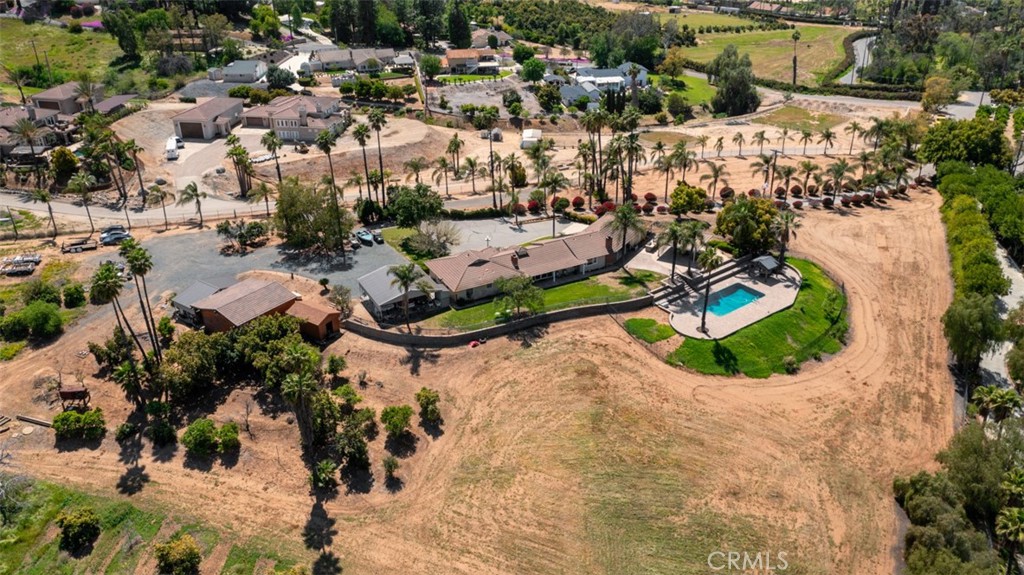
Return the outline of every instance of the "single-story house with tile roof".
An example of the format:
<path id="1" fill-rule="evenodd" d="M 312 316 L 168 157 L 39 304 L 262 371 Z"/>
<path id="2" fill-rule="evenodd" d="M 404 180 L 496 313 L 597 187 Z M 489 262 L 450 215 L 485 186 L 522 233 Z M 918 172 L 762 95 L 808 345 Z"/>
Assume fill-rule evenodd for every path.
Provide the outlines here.
<path id="1" fill-rule="evenodd" d="M 392 64 L 396 57 L 395 51 L 389 48 L 365 49 L 331 49 L 318 51 L 311 54 L 309 62 L 302 65 L 304 70 L 312 71 L 355 70 L 362 72 L 372 72 L 381 70 L 384 66 Z"/>
<path id="2" fill-rule="evenodd" d="M 224 332 L 241 326 L 261 316 L 285 312 L 299 298 L 280 283 L 255 279 L 246 279 L 192 303 L 192 307 L 197 310 L 202 324 L 208 332 Z"/>
<path id="3" fill-rule="evenodd" d="M 499 290 L 495 284 L 499 279 L 526 275 L 536 282 L 550 281 L 559 282 L 572 277 L 582 278 L 596 271 L 615 264 L 622 255 L 623 234 L 610 230 L 612 216 L 604 216 L 579 234 L 508 248 L 490 247 L 426 261 L 431 277 L 446 288 L 453 303 L 466 304 L 497 295 Z M 642 244 L 646 234 L 632 232 L 626 236 L 627 251 Z"/>
<path id="4" fill-rule="evenodd" d="M 509 46 L 512 42 L 514 37 L 503 31 L 481 28 L 472 32 L 471 39 L 471 48 L 476 48 L 480 49 L 489 47 L 488 38 L 493 35 L 497 38 L 497 47 Z"/>
<path id="5" fill-rule="evenodd" d="M 301 320 L 300 333 L 309 340 L 316 341 L 324 341 L 340 332 L 341 313 L 337 310 L 320 306 L 299 300 L 295 302 L 284 312 Z"/>
<path id="6" fill-rule="evenodd" d="M 403 291 L 397 286 L 392 284 L 393 276 L 389 275 L 390 266 L 383 266 L 357 279 L 362 293 L 362 302 L 368 311 L 379 320 L 402 312 Z M 447 305 L 447 294 L 444 286 L 437 284 L 432 277 L 425 277 L 426 282 L 432 285 L 432 292 L 425 292 L 415 286 L 408 291 L 410 309 L 428 305 Z"/>
<path id="7" fill-rule="evenodd" d="M 80 100 L 76 93 L 80 82 L 70 81 L 31 96 L 30 98 L 36 108 L 54 110 L 70 116 L 81 112 L 84 108 L 84 101 Z M 103 85 L 97 85 L 97 89 L 93 99 L 97 101 L 103 99 Z"/>
<path id="8" fill-rule="evenodd" d="M 324 130 L 340 132 L 350 113 L 349 107 L 341 102 L 341 98 L 329 97 L 297 96 L 282 96 L 275 99 L 266 105 L 253 107 L 243 112 L 242 121 L 244 126 L 257 128 L 272 129 L 285 141 L 295 141 L 314 142 L 318 134 Z"/>
<path id="9" fill-rule="evenodd" d="M 471 49 L 451 49 L 447 50 L 444 61 L 450 74 L 465 74 L 498 75 L 500 63 L 494 50 L 488 49 Z"/>
<path id="10" fill-rule="evenodd" d="M 237 60 L 222 68 L 223 81 L 227 83 L 253 83 L 258 81 L 267 74 L 268 68 L 267 63 L 260 60 Z"/>
<path id="11" fill-rule="evenodd" d="M 229 287 L 238 282 L 233 276 L 225 275 L 196 281 L 180 293 L 176 294 L 170 301 L 178 316 L 190 323 L 195 324 L 199 322 L 198 311 L 192 306 L 197 302 Z"/>
<path id="12" fill-rule="evenodd" d="M 232 127 L 241 121 L 244 100 L 239 98 L 214 97 L 190 109 L 176 115 L 172 117 L 176 135 L 181 138 L 203 139 L 207 140 L 230 133 Z"/>

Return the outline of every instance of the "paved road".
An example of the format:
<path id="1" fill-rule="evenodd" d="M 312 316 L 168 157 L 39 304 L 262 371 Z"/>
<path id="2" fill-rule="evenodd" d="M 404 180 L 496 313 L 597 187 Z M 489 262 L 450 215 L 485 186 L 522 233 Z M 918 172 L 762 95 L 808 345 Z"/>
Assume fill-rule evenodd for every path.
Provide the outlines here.
<path id="1" fill-rule="evenodd" d="M 871 49 L 875 41 L 875 37 L 868 37 L 857 40 L 853 44 L 855 59 L 854 65 L 848 73 L 837 80 L 837 83 L 844 84 L 854 84 L 859 75 L 857 71 L 871 63 Z"/>
<path id="2" fill-rule="evenodd" d="M 1001 246 L 997 246 L 997 255 L 1004 273 L 1011 281 L 1010 293 L 1000 298 L 999 305 L 1001 317 L 1005 319 L 1008 312 L 1024 300 L 1024 276 L 1021 271 Z M 998 385 L 1002 387 L 1012 387 L 1006 367 L 1006 355 L 1013 346 L 1012 342 L 1002 342 L 995 350 L 982 358 L 981 365 L 982 378 L 986 385 Z"/>

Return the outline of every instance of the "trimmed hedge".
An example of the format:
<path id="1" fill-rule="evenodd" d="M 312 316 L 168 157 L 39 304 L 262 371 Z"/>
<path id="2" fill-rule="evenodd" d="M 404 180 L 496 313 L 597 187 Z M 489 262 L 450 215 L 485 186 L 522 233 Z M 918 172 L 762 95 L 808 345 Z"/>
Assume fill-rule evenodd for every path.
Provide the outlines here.
<path id="1" fill-rule="evenodd" d="M 942 208 L 943 220 L 946 225 L 946 232 L 953 277 L 958 296 L 973 293 L 984 295 L 1005 295 L 1009 292 L 1010 281 L 1003 273 L 996 255 L 995 239 L 973 196 L 957 195 Z"/>
<path id="2" fill-rule="evenodd" d="M 101 438 L 105 432 L 105 422 L 101 408 L 80 413 L 76 411 L 68 411 L 58 414 L 52 422 L 52 426 L 58 439 L 78 439 L 93 440 Z"/>

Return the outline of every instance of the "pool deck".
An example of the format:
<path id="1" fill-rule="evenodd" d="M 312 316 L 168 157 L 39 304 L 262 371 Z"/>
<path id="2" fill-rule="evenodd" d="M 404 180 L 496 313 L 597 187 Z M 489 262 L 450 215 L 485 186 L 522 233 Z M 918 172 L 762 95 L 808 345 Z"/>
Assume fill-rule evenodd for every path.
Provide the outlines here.
<path id="1" fill-rule="evenodd" d="M 706 318 L 707 334 L 699 331 L 704 301 L 703 293 L 698 294 L 689 293 L 686 298 L 675 301 L 664 310 L 669 313 L 669 323 L 681 335 L 698 339 L 722 339 L 762 319 L 789 307 L 794 303 L 802 281 L 801 274 L 791 267 L 785 266 L 782 271 L 768 278 L 744 272 L 732 277 L 712 286 L 712 295 L 735 284 L 742 284 L 764 294 L 764 296 L 723 316 L 717 316 L 709 311 Z"/>

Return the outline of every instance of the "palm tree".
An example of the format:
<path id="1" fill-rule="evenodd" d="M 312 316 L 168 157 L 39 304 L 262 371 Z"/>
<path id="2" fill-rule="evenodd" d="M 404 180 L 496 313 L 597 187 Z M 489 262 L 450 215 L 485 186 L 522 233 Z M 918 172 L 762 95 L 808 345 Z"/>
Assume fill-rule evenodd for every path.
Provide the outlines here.
<path id="1" fill-rule="evenodd" d="M 411 332 L 411 327 L 408 308 L 409 292 L 414 287 L 420 287 L 424 282 L 424 272 L 414 262 L 409 264 L 399 265 L 389 267 L 388 271 L 388 275 L 392 277 L 390 285 L 393 287 L 397 286 L 402 292 L 402 303 L 407 327 Z"/>
<path id="2" fill-rule="evenodd" d="M 475 185 L 475 181 L 476 177 L 486 178 L 487 174 L 487 170 L 479 164 L 479 160 L 475 157 L 466 157 L 463 161 L 462 170 L 470 176 L 471 182 L 472 194 L 475 196 L 477 192 Z"/>
<path id="3" fill-rule="evenodd" d="M 91 189 L 95 186 L 97 182 L 95 177 L 87 172 L 83 171 L 78 171 L 69 180 L 67 184 L 67 190 L 72 193 L 78 195 L 81 199 L 83 206 L 85 207 L 90 224 L 90 235 L 96 231 L 91 216 L 91 212 L 89 207 L 92 197 Z"/>
<path id="4" fill-rule="evenodd" d="M 687 149 L 687 145 L 685 141 L 679 141 L 673 147 L 673 151 L 671 155 L 672 159 L 672 164 L 676 167 L 682 170 L 681 178 L 684 183 L 686 182 L 686 174 L 689 168 L 699 169 L 699 163 L 696 159 L 696 153 Z"/>
<path id="5" fill-rule="evenodd" d="M 1010 505 L 1017 506 L 1024 505 L 1024 468 L 1018 467 L 1013 467 L 1005 473 L 1001 485 L 1001 489 L 1006 496 Z"/>
<path id="6" fill-rule="evenodd" d="M 147 202 L 151 204 L 159 203 L 162 209 L 165 222 L 165 231 L 169 229 L 169 224 L 166 211 L 166 201 L 175 201 L 175 194 L 169 190 L 165 190 L 158 185 L 155 184 L 149 188 L 147 196 Z"/>
<path id="7" fill-rule="evenodd" d="M 145 189 L 141 172 L 141 164 L 138 159 L 138 153 L 144 151 L 144 148 L 138 145 L 134 139 L 131 139 L 121 144 L 121 149 L 125 152 L 131 155 L 140 188 L 139 189 L 139 194 L 143 195 Z"/>
<path id="8" fill-rule="evenodd" d="M 26 118 L 20 118 L 15 123 L 10 132 L 18 143 L 29 146 L 32 155 L 34 160 L 36 154 L 34 146 L 36 140 L 40 134 L 40 130 L 33 121 Z"/>
<path id="9" fill-rule="evenodd" d="M 148 290 L 145 281 L 145 276 L 153 269 L 153 263 L 150 254 L 133 239 L 128 239 L 122 243 L 119 249 L 119 254 L 124 258 L 136 284 L 136 290 L 144 320 L 155 358 L 158 365 L 162 360 L 162 355 L 158 343 L 158 334 L 149 301 Z"/>
<path id="10" fill-rule="evenodd" d="M 711 200 L 714 202 L 718 183 L 728 173 L 725 163 L 718 164 L 708 161 L 709 173 L 701 175 L 700 181 L 710 181 Z"/>
<path id="11" fill-rule="evenodd" d="M 114 310 L 118 325 L 126 328 L 143 357 L 146 355 L 143 345 L 126 317 L 118 299 L 123 286 L 123 282 L 116 267 L 112 262 L 107 262 L 100 265 L 92 278 L 90 292 L 98 301 L 110 301 Z"/>
<path id="12" fill-rule="evenodd" d="M 420 172 L 426 169 L 429 165 L 427 159 L 421 156 L 417 156 L 409 159 L 403 163 L 403 167 L 410 172 L 416 184 L 420 184 Z M 409 175 L 407 175 L 406 180 L 409 180 Z"/>
<path id="13" fill-rule="evenodd" d="M 746 141 L 744 136 L 742 132 L 738 132 L 732 137 L 732 142 L 738 146 L 739 150 L 738 157 L 743 157 L 742 149 L 744 144 Z"/>
<path id="14" fill-rule="evenodd" d="M 370 128 L 367 124 L 359 123 L 353 130 L 353 136 L 361 148 L 364 167 L 365 180 L 368 186 L 371 180 L 370 179 L 367 156 L 366 150 L 366 146 L 369 140 Z M 369 197 L 369 189 L 367 194 Z M 379 196 L 377 200 L 379 204 Z"/>
<path id="15" fill-rule="evenodd" d="M 783 185 L 785 190 L 784 199 L 788 198 L 788 195 L 790 187 L 790 182 L 797 172 L 797 168 L 795 166 L 785 165 L 775 167 L 775 173 L 778 178 L 782 179 L 784 183 Z"/>
<path id="16" fill-rule="evenodd" d="M 34 203 L 41 202 L 46 204 L 53 229 L 53 238 L 57 238 L 57 228 L 54 217 L 51 201 L 52 201 L 52 197 L 48 190 L 40 189 L 35 189 L 29 193 L 29 199 Z"/>
<path id="17" fill-rule="evenodd" d="M 766 130 L 760 130 L 762 131 L 755 132 L 752 138 L 752 143 L 759 146 L 759 154 L 763 154 L 763 148 L 766 143 L 770 143 L 770 139 L 766 135 Z"/>
<path id="18" fill-rule="evenodd" d="M 282 174 L 277 153 L 283 146 L 283 141 L 272 128 L 261 137 L 261 145 L 274 157 L 276 172 L 279 184 L 283 182 Z"/>
<path id="19" fill-rule="evenodd" d="M 670 180 L 674 173 L 675 169 L 674 158 L 674 154 L 665 155 L 663 151 L 660 156 L 655 159 L 653 163 L 655 169 L 665 175 L 664 198 L 664 203 L 668 204 L 668 196 Z"/>
<path id="20" fill-rule="evenodd" d="M 852 155 L 853 146 L 857 138 L 863 132 L 863 128 L 857 121 L 853 121 L 844 128 L 844 133 L 850 134 L 851 140 L 850 144 L 849 155 Z"/>
<path id="21" fill-rule="evenodd" d="M 714 148 L 716 152 L 716 157 L 721 157 L 722 152 L 724 148 L 724 135 L 715 141 Z"/>
<path id="22" fill-rule="evenodd" d="M 836 135 L 831 129 L 827 128 L 821 132 L 818 143 L 824 143 L 824 155 L 828 156 L 828 152 L 829 148 L 833 146 Z"/>
<path id="23" fill-rule="evenodd" d="M 803 183 L 803 188 L 805 193 L 810 179 L 820 168 L 817 164 L 809 160 L 803 160 L 798 165 L 798 170 L 800 174 L 804 176 Z"/>
<path id="24" fill-rule="evenodd" d="M 705 148 L 709 141 L 709 136 L 705 134 L 700 136 L 696 139 L 697 143 L 701 146 L 701 154 L 700 159 L 703 160 L 705 156 Z"/>
<path id="25" fill-rule="evenodd" d="M 754 176 L 763 175 L 764 179 L 764 183 L 767 183 L 769 178 L 769 171 L 773 162 L 773 157 L 770 155 L 760 154 L 757 160 L 750 163 L 751 173 Z"/>
<path id="26" fill-rule="evenodd" d="M 293 407 L 300 430 L 300 434 L 303 439 L 303 444 L 308 445 L 312 440 L 311 420 L 309 402 L 318 389 L 317 380 L 307 370 L 299 373 L 289 373 L 284 377 L 281 388 L 281 394 Z"/>
<path id="27" fill-rule="evenodd" d="M 1016 554 L 1024 540 L 1024 508 L 1016 507 L 1005 507 L 998 514 L 996 524 L 996 534 L 1004 541 L 1008 548 L 1007 559 L 1006 575 L 1011 575 L 1015 569 L 1016 559 Z"/>
<path id="28" fill-rule="evenodd" d="M 787 210 L 778 213 L 773 220 L 771 226 L 774 233 L 778 240 L 780 248 L 779 262 L 785 266 L 785 256 L 788 245 L 791 238 L 796 236 L 795 230 L 801 227 L 800 217 L 792 211 Z"/>
<path id="29" fill-rule="evenodd" d="M 845 182 L 849 180 L 850 175 L 853 171 L 853 168 L 844 157 L 829 166 L 826 170 L 827 175 L 833 180 L 833 192 L 832 196 L 834 200 L 838 192 Z"/>
<path id="30" fill-rule="evenodd" d="M 451 165 L 456 167 L 460 165 L 461 163 L 460 153 L 465 146 L 465 142 L 459 138 L 458 133 L 455 133 L 449 141 L 446 149 L 447 153 L 452 155 L 452 163 Z"/>
<path id="31" fill-rule="evenodd" d="M 79 74 L 78 81 L 73 92 L 76 99 L 85 99 L 86 107 L 89 111 L 94 111 L 94 101 L 98 95 L 101 86 L 93 82 L 90 71 L 84 71 Z"/>
<path id="32" fill-rule="evenodd" d="M 640 216 L 636 207 L 631 204 L 624 204 L 617 207 L 612 214 L 612 220 L 609 225 L 612 231 L 621 231 L 622 235 L 622 248 L 621 256 L 624 260 L 627 248 L 628 234 L 632 232 L 642 236 L 647 233 L 647 228 Z"/>
<path id="33" fill-rule="evenodd" d="M 440 185 L 442 180 L 444 181 L 446 197 L 450 198 L 451 196 L 449 191 L 448 176 L 450 165 L 446 156 L 443 155 L 434 160 L 433 165 L 435 168 L 432 174 L 434 181 L 437 185 Z"/>
<path id="34" fill-rule="evenodd" d="M 326 155 L 329 165 L 329 172 L 332 186 L 336 186 L 335 177 L 333 167 L 333 162 L 331 156 L 331 152 L 336 143 L 337 137 L 337 133 L 326 129 L 319 132 L 315 140 L 315 146 Z"/>
<path id="35" fill-rule="evenodd" d="M 692 268 L 692 264 L 695 258 L 695 252 L 702 244 L 704 240 L 704 224 L 697 220 L 688 220 L 682 224 L 684 233 L 681 243 L 689 252 L 687 274 L 690 275 Z"/>
<path id="36" fill-rule="evenodd" d="M 887 134 L 890 128 L 890 122 L 887 120 L 875 117 L 871 117 L 872 125 L 862 132 L 862 136 L 865 140 L 869 138 L 873 140 L 873 150 L 877 151 L 881 141 Z"/>
<path id="37" fill-rule="evenodd" d="M 240 190 L 241 197 L 245 199 L 251 186 L 252 166 L 251 160 L 248 152 L 244 147 L 239 144 L 234 144 L 227 150 L 226 157 L 232 160 Z"/>
<path id="38" fill-rule="evenodd" d="M 705 276 L 705 290 L 700 331 L 705 334 L 709 333 L 706 326 L 706 317 L 709 301 L 711 281 L 710 280 L 710 275 L 715 269 L 721 265 L 722 259 L 716 247 L 711 246 L 706 246 L 698 257 L 698 264 Z"/>
<path id="39" fill-rule="evenodd" d="M 201 202 L 208 196 L 205 192 L 199 190 L 196 182 L 190 182 L 180 193 L 176 205 L 181 206 L 195 204 L 196 208 L 196 212 L 199 216 L 199 227 L 203 228 L 203 216 L 201 210 Z"/>
<path id="40" fill-rule="evenodd" d="M 866 176 L 868 171 L 873 167 L 874 161 L 874 153 L 866 150 L 863 150 L 857 157 L 857 165 L 861 170 L 861 176 L 862 180 Z"/>
<path id="41" fill-rule="evenodd" d="M 813 140 L 814 135 L 812 131 L 805 129 L 806 130 L 801 130 L 800 141 L 803 145 L 803 155 L 807 156 L 807 144 Z"/>
<path id="42" fill-rule="evenodd" d="M 250 203 L 257 203 L 261 201 L 265 202 L 266 216 L 269 220 L 270 217 L 269 204 L 269 199 L 275 195 L 276 191 L 264 182 L 260 182 L 251 192 L 248 199 Z"/>
<path id="43" fill-rule="evenodd" d="M 785 147 L 786 143 L 790 140 L 789 131 L 788 127 L 783 127 L 780 132 L 779 138 L 779 142 L 781 146 L 780 154 L 785 155 Z"/>
<path id="44" fill-rule="evenodd" d="M 489 175 L 491 179 L 492 191 L 492 203 L 494 208 L 498 208 L 498 191 L 493 188 L 493 182 L 495 175 L 495 157 L 493 149 L 493 130 L 498 118 L 496 109 L 488 107 L 482 112 L 478 113 L 476 120 L 480 126 L 487 130 L 487 136 L 489 147 Z"/>
<path id="45" fill-rule="evenodd" d="M 653 167 L 657 168 L 657 161 L 662 158 L 665 157 L 668 152 L 668 148 L 662 140 L 658 139 L 652 147 L 650 158 Z M 683 140 L 679 141 L 683 143 Z"/>
<path id="46" fill-rule="evenodd" d="M 32 79 L 30 71 L 24 68 L 14 69 L 0 63 L 0 71 L 4 72 L 15 86 L 19 92 L 22 105 L 27 105 L 27 100 L 24 91 L 25 84 Z"/>
<path id="47" fill-rule="evenodd" d="M 671 266 L 670 281 L 674 282 L 678 248 L 680 244 L 686 242 L 686 229 L 682 223 L 678 222 L 672 222 L 667 228 L 658 235 L 657 242 L 659 246 L 670 245 L 672 250 L 672 261 Z"/>
<path id="48" fill-rule="evenodd" d="M 376 132 L 376 137 L 378 150 L 379 170 L 382 176 L 381 189 L 381 195 L 382 207 L 386 207 L 387 203 L 387 199 L 384 187 L 383 175 L 385 172 L 383 166 L 383 161 L 380 137 L 380 133 L 388 122 L 382 109 L 376 108 L 370 111 L 368 119 L 370 127 Z"/>
<path id="49" fill-rule="evenodd" d="M 350 178 L 346 182 L 346 186 L 356 185 L 358 190 L 358 195 L 361 200 L 362 198 L 362 186 L 365 181 L 363 175 L 360 174 L 354 171 L 350 172 Z"/>

